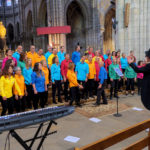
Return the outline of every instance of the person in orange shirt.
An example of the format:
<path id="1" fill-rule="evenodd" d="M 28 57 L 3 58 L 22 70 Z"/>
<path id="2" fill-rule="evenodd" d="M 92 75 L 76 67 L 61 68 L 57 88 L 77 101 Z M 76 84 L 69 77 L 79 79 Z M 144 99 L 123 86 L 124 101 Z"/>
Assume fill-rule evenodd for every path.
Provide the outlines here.
<path id="1" fill-rule="evenodd" d="M 96 81 L 96 70 L 95 65 L 92 60 L 92 55 L 89 55 L 88 61 L 87 62 L 89 66 L 89 70 L 88 83 L 89 93 L 89 97 L 93 98 L 93 93 L 94 85 L 94 81 Z"/>
<path id="2" fill-rule="evenodd" d="M 43 54 L 43 49 L 39 49 L 39 50 L 35 58 L 35 63 L 38 63 L 44 60 L 46 60 L 45 56 Z"/>
<path id="3" fill-rule="evenodd" d="M 45 76 L 45 79 L 47 87 L 48 88 L 50 82 L 49 79 L 49 70 L 48 69 L 46 60 L 42 60 L 44 61 L 41 61 L 42 66 L 42 70 Z M 48 105 L 48 91 L 49 90 L 45 91 L 45 105 Z"/>
<path id="4" fill-rule="evenodd" d="M 21 68 L 20 67 L 16 67 L 15 70 L 15 79 L 21 91 L 22 95 L 22 97 L 18 96 L 18 90 L 17 92 L 16 88 L 14 88 L 15 102 L 16 112 L 18 113 L 22 111 L 25 111 L 25 96 L 27 96 L 26 86 L 25 85 L 25 81 L 21 71 Z"/>
<path id="5" fill-rule="evenodd" d="M 77 81 L 77 77 L 74 71 L 75 66 L 74 63 L 70 62 L 72 63 L 69 63 L 68 69 L 67 76 L 69 83 L 70 90 L 71 96 L 71 100 L 69 104 L 71 106 L 75 100 L 77 106 L 80 107 L 81 107 L 79 95 L 79 88 L 83 89 L 83 86 L 78 83 Z"/>
<path id="6" fill-rule="evenodd" d="M 37 53 L 35 51 L 35 46 L 33 45 L 30 46 L 30 50 L 31 51 L 27 52 L 27 58 L 32 60 L 32 68 L 33 68 L 35 63 L 35 59 L 37 55 Z"/>

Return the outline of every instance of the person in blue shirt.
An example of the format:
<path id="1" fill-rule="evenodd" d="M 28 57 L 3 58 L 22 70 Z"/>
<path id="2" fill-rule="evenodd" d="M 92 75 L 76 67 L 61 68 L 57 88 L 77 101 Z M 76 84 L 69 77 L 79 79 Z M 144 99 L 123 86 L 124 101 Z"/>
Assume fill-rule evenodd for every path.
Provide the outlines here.
<path id="1" fill-rule="evenodd" d="M 47 66 L 49 69 L 48 63 L 48 59 L 51 54 L 52 54 L 52 48 L 49 44 L 47 47 L 48 51 L 45 53 L 46 63 L 47 61 Z"/>
<path id="2" fill-rule="evenodd" d="M 85 56 L 82 56 L 81 61 L 82 62 L 78 62 L 76 66 L 75 71 L 77 75 L 77 79 L 79 84 L 81 84 L 84 88 L 82 92 L 82 99 L 87 99 L 88 97 L 88 93 L 87 84 L 89 71 L 89 67 L 87 63 L 85 63 Z"/>
<path id="3" fill-rule="evenodd" d="M 27 59 L 26 64 L 24 69 L 23 67 L 22 75 L 24 76 L 26 88 L 28 95 L 26 96 L 27 108 L 31 109 L 32 108 L 31 101 L 33 101 L 33 93 L 34 95 L 33 91 L 32 84 L 31 76 L 33 72 L 32 67 L 32 60 L 31 59 Z"/>
<path id="4" fill-rule="evenodd" d="M 53 59 L 53 63 L 51 67 L 51 72 L 52 86 L 52 91 L 53 103 L 56 104 L 57 104 L 55 97 L 56 95 L 56 90 L 58 90 L 58 102 L 62 103 L 60 92 L 61 90 L 61 81 L 63 80 L 61 75 L 61 71 L 59 63 L 59 61 L 58 57 L 54 57 Z"/>
<path id="5" fill-rule="evenodd" d="M 45 80 L 45 76 L 43 72 L 42 71 L 42 64 L 40 63 L 35 63 L 32 75 L 31 74 L 32 80 L 32 84 L 34 92 L 34 96 L 33 103 L 34 110 L 38 109 L 39 102 L 40 100 L 40 104 L 41 108 L 44 108 L 45 106 L 46 98 L 45 91 L 47 91 L 47 85 Z"/>
<path id="6" fill-rule="evenodd" d="M 110 54 L 110 50 L 108 50 L 107 49 L 106 54 L 103 55 L 104 61 L 107 59 L 108 59 L 108 54 Z"/>
<path id="7" fill-rule="evenodd" d="M 22 53 L 23 49 L 21 45 L 20 44 L 17 48 L 17 51 L 14 53 L 13 53 L 12 57 L 16 59 L 17 61 L 18 62 L 20 58 L 20 54 Z"/>
<path id="8" fill-rule="evenodd" d="M 107 72 L 105 68 L 104 67 L 104 63 L 102 62 L 100 62 L 100 68 L 99 77 L 100 81 L 97 91 L 97 100 L 95 104 L 97 106 L 101 105 L 100 104 L 101 99 L 101 95 L 103 99 L 103 104 L 108 104 L 107 101 L 107 99 L 105 93 L 105 88 L 107 77 Z"/>
<path id="9" fill-rule="evenodd" d="M 129 66 L 127 58 L 125 54 L 126 53 L 122 53 L 122 58 L 120 60 L 122 72 L 124 73 L 126 68 Z"/>
<path id="10" fill-rule="evenodd" d="M 77 65 L 78 62 L 80 62 L 80 58 L 81 60 L 80 55 L 81 55 L 79 51 L 80 51 L 80 47 L 79 44 L 76 48 L 76 52 L 75 50 L 72 54 L 72 60 L 75 65 Z"/>
<path id="11" fill-rule="evenodd" d="M 62 46 L 61 45 L 60 50 L 57 54 L 57 55 L 59 59 L 59 63 L 61 64 L 64 59 L 65 61 L 65 57 L 64 46 Z"/>

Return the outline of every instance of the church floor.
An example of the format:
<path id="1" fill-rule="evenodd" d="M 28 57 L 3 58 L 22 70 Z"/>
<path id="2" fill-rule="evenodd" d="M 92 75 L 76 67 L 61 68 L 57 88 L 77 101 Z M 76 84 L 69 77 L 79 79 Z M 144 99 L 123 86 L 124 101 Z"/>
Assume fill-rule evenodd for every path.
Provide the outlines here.
<path id="1" fill-rule="evenodd" d="M 120 103 L 131 107 L 129 107 L 121 112 L 123 116 L 119 118 L 115 118 L 113 115 L 109 114 L 102 116 L 96 118 L 98 118 L 102 120 L 102 121 L 96 124 L 96 123 L 91 122 L 87 116 L 82 114 L 77 111 L 71 115 L 60 119 L 55 121 L 59 124 L 58 125 L 52 127 L 52 131 L 57 129 L 57 133 L 47 137 L 45 141 L 43 146 L 43 150 L 74 150 L 74 147 L 81 147 L 88 144 L 105 137 L 114 133 L 138 123 L 142 121 L 146 120 L 150 118 L 150 112 L 146 110 L 142 105 L 139 96 L 135 95 L 134 97 L 132 96 L 121 96 L 120 99 Z M 129 145 L 133 143 L 139 139 L 144 138 L 142 137 L 148 134 L 145 131 L 135 136 L 108 149 L 111 150 L 120 150 Z M 31 138 L 35 131 L 34 127 L 29 129 L 20 130 L 16 131 L 25 139 Z M 10 150 L 23 150 L 21 146 L 11 137 L 10 138 L 11 143 L 10 146 Z M 66 137 L 70 135 L 71 136 L 79 137 L 80 138 L 79 142 L 75 144 L 64 141 L 65 136 Z M 0 150 L 4 150 L 5 140 L 8 133 L 6 132 L 0 135 Z M 144 110 L 142 111 L 138 111 L 132 110 L 132 107 L 136 107 L 145 109 Z M 39 141 L 37 140 L 33 149 L 34 150 Z"/>

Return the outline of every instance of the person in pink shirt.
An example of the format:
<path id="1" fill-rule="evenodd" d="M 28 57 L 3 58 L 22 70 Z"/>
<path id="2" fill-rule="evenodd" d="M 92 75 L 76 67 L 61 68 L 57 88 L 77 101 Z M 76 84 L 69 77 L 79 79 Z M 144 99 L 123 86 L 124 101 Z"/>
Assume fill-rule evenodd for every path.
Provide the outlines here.
<path id="1" fill-rule="evenodd" d="M 99 77 L 100 67 L 99 62 L 100 64 L 100 57 L 96 57 L 94 64 L 95 63 L 96 72 L 96 76 L 95 85 L 94 94 L 97 95 L 97 89 L 99 85 Z"/>
<path id="2" fill-rule="evenodd" d="M 142 82 L 144 75 L 143 73 L 137 73 L 137 77 L 138 85 L 138 95 L 141 95 Z M 139 61 L 138 64 L 138 68 L 144 67 L 143 66 L 143 61 Z"/>
<path id="3" fill-rule="evenodd" d="M 1 67 L 2 71 L 5 66 L 6 62 L 6 61 L 10 59 L 11 60 L 13 60 L 15 68 L 17 65 L 17 60 L 16 59 L 12 57 L 12 53 L 13 54 L 11 49 L 7 49 L 9 50 L 6 50 L 6 56 L 3 60 L 2 65 L 2 69 Z"/>

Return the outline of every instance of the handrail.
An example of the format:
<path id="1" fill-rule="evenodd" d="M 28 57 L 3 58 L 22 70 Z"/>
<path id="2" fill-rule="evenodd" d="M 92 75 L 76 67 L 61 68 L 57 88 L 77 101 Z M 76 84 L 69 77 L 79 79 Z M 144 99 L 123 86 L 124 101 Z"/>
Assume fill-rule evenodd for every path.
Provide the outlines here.
<path id="1" fill-rule="evenodd" d="M 123 130 L 119 132 L 109 136 L 103 139 L 97 141 L 91 144 L 89 144 L 81 148 L 75 148 L 75 150 L 103 150 L 112 146 L 115 144 L 116 144 L 132 136 L 136 135 L 136 134 L 145 130 L 149 128 L 150 129 L 150 120 L 145 120 L 147 121 L 144 121 L 133 126 Z M 143 148 L 147 146 L 149 147 L 149 150 L 150 150 L 150 130 L 149 132 L 149 133 L 147 137 L 139 141 L 134 144 L 133 144 L 127 148 L 125 149 L 128 150 L 135 149 L 135 147 L 139 146 L 141 143 L 141 147 L 143 147 Z"/>

